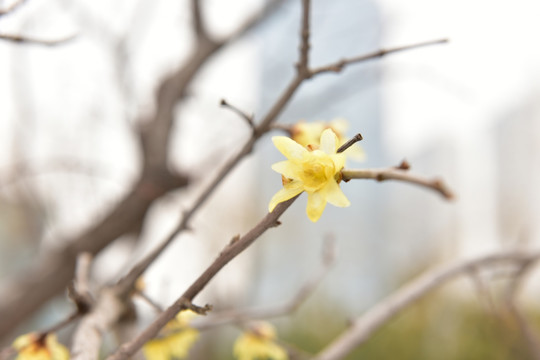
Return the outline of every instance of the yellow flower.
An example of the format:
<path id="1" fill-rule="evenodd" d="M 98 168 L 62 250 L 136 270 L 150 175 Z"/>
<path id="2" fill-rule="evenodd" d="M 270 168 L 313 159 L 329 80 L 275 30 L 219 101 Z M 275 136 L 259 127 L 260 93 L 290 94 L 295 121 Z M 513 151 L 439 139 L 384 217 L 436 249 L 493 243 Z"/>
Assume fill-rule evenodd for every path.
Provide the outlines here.
<path id="1" fill-rule="evenodd" d="M 340 172 L 345 163 L 345 154 L 336 152 L 338 148 L 338 140 L 336 135 L 331 129 L 327 129 L 322 132 L 320 139 L 320 148 L 310 151 L 288 137 L 281 136 L 272 138 L 275 146 L 288 160 L 279 162 L 272 165 L 272 169 L 281 174 L 284 179 L 284 187 L 274 195 L 269 204 L 269 209 L 271 213 L 277 204 L 290 199 L 304 191 L 308 194 L 308 201 L 306 211 L 310 220 L 316 222 L 322 214 L 327 202 L 340 207 L 348 207 L 350 203 L 343 193 L 338 184 L 340 177 Z"/>
<path id="2" fill-rule="evenodd" d="M 349 140 L 345 134 L 348 128 L 347 120 L 340 118 L 333 120 L 329 123 L 321 121 L 313 122 L 309 122 L 301 121 L 294 125 L 291 130 L 291 138 L 306 148 L 309 145 L 319 146 L 320 142 L 319 142 L 321 134 L 324 130 L 329 128 L 333 130 L 337 136 L 339 145 L 340 146 Z M 354 144 L 345 151 L 345 152 L 349 158 L 359 161 L 365 160 L 365 154 L 362 148 L 358 144 Z"/>
<path id="3" fill-rule="evenodd" d="M 233 351 L 235 357 L 239 360 L 287 360 L 288 356 L 286 351 L 274 342 L 276 335 L 275 330 L 271 324 L 261 322 L 256 325 L 249 331 L 242 334 L 235 342 Z"/>
<path id="4" fill-rule="evenodd" d="M 13 343 L 13 348 L 19 353 L 15 360 L 69 360 L 69 352 L 66 347 L 59 343 L 55 334 L 48 334 L 44 336 L 34 333 L 29 333 L 18 337 Z"/>
<path id="5" fill-rule="evenodd" d="M 199 337 L 199 332 L 195 329 L 189 327 L 189 321 L 198 315 L 191 310 L 185 310 L 180 313 L 164 327 L 164 336 L 148 341 L 143 348 L 143 352 L 146 358 L 150 360 L 168 360 L 174 357 L 180 359 L 187 357 L 190 349 Z"/>

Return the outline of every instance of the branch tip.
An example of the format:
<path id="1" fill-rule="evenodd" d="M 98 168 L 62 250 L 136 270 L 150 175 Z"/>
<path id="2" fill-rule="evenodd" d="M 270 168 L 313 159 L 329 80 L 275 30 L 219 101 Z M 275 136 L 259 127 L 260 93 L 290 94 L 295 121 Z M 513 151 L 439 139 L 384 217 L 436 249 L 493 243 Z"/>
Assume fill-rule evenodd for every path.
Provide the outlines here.
<path id="1" fill-rule="evenodd" d="M 220 106 L 225 107 L 234 112 L 244 119 L 252 130 L 255 131 L 256 129 L 253 119 L 255 115 L 249 115 L 245 112 L 227 102 L 224 98 L 220 102 Z"/>
<path id="2" fill-rule="evenodd" d="M 395 168 L 401 170 L 405 170 L 405 171 L 410 169 L 411 167 L 410 163 L 405 159 Z"/>
<path id="3" fill-rule="evenodd" d="M 339 153 L 343 152 L 357 142 L 358 142 L 364 139 L 360 133 L 357 133 L 355 136 L 338 148 L 337 153 Z"/>
<path id="4" fill-rule="evenodd" d="M 189 309 L 200 315 L 206 316 L 208 313 L 208 312 L 212 311 L 213 307 L 212 305 L 208 304 L 206 304 L 202 307 L 190 303 L 189 307 L 187 308 Z"/>

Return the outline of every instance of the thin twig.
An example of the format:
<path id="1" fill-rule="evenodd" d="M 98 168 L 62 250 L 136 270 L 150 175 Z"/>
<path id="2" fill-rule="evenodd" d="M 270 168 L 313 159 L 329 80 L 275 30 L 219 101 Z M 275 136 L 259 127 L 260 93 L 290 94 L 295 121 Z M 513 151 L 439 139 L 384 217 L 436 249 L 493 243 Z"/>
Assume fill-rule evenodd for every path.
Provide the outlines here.
<path id="1" fill-rule="evenodd" d="M 343 152 L 350 147 L 356 143 L 364 139 L 360 133 L 358 133 L 351 139 L 342 145 L 337 149 L 337 153 L 339 153 Z"/>
<path id="2" fill-rule="evenodd" d="M 254 116 L 253 115 L 249 115 L 243 111 L 227 102 L 225 99 L 222 99 L 220 103 L 221 107 L 225 107 L 234 112 L 244 119 L 252 130 L 256 129 L 255 128 L 254 119 L 253 121 Z"/>
<path id="3" fill-rule="evenodd" d="M 501 264 L 510 264 L 519 265 L 540 257 L 540 252 L 505 251 L 479 257 L 471 260 L 459 261 L 430 270 L 421 275 L 378 303 L 354 321 L 350 327 L 316 356 L 311 360 L 336 360 L 341 359 L 366 341 L 381 327 L 407 307 L 413 304 L 419 299 L 457 276 L 469 273 L 472 269 L 495 266 Z"/>
<path id="4" fill-rule="evenodd" d="M 191 4 L 193 23 L 194 30 L 196 35 L 200 40 L 203 39 L 208 39 L 208 35 L 205 27 L 204 26 L 204 22 L 202 17 L 200 0 L 191 0 Z"/>
<path id="5" fill-rule="evenodd" d="M 352 64 L 362 62 L 368 60 L 382 57 L 389 54 L 423 47 L 435 45 L 448 43 L 449 39 L 438 39 L 440 40 L 435 40 L 397 47 L 386 49 L 382 49 L 378 51 L 371 53 L 363 55 L 350 58 L 346 58 L 334 63 L 316 68 L 311 70 L 311 74 L 313 75 L 330 72 L 341 72 L 343 69 L 345 67 Z"/>
<path id="6" fill-rule="evenodd" d="M 25 36 L 20 35 L 4 34 L 0 34 L 0 40 L 4 40 L 10 42 L 21 44 L 41 45 L 46 46 L 56 46 L 65 44 L 71 41 L 77 37 L 77 35 L 70 35 L 70 36 L 58 39 L 53 39 L 49 40 L 45 39 L 41 39 Z"/>
<path id="7" fill-rule="evenodd" d="M 426 179 L 417 175 L 410 174 L 407 171 L 400 168 L 383 168 L 379 169 L 344 169 L 341 171 L 344 181 L 348 181 L 352 179 L 373 179 L 377 181 L 395 180 L 402 181 L 417 185 L 434 190 L 440 193 L 445 199 L 450 200 L 454 199 L 454 194 L 444 183 L 441 179 Z"/>

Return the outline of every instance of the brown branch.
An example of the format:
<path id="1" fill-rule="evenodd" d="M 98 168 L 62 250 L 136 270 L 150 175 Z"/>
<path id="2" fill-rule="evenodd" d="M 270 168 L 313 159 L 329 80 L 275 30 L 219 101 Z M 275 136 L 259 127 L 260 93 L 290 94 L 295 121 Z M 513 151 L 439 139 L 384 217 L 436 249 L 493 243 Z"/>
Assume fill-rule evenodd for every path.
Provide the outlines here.
<path id="1" fill-rule="evenodd" d="M 339 147 L 336 152 L 339 153 L 340 153 L 346 150 L 357 142 L 358 142 L 364 139 L 360 133 L 358 133 L 351 139 Z"/>
<path id="2" fill-rule="evenodd" d="M 182 220 L 174 230 L 169 235 L 162 244 L 133 267 L 133 269 L 118 283 L 124 293 L 129 292 L 136 280 L 153 262 L 163 252 L 179 233 L 187 229 L 191 218 L 212 194 L 218 186 L 225 178 L 240 162 L 244 157 L 251 153 L 257 140 L 269 130 L 270 126 L 284 108 L 305 78 L 297 76 L 291 83 L 277 101 L 263 120 L 260 125 L 256 127 L 250 139 L 246 142 L 241 150 L 233 157 L 227 161 L 200 195 L 195 201 L 190 209 L 183 214 Z"/>
<path id="3" fill-rule="evenodd" d="M 272 318 L 290 314 L 296 311 L 306 300 L 310 296 L 333 265 L 335 262 L 335 255 L 334 242 L 329 240 L 325 242 L 322 254 L 322 266 L 316 272 L 297 292 L 289 301 L 279 306 L 266 307 L 250 309 L 239 309 L 214 313 L 207 317 L 194 320 L 190 325 L 197 329 L 202 330 L 230 324 L 237 324 L 257 320 Z"/>
<path id="4" fill-rule="evenodd" d="M 205 39 L 209 39 L 208 34 L 204 25 L 201 10 L 200 0 L 191 0 L 191 4 L 193 23 L 194 32 L 199 40 Z"/>
<path id="5" fill-rule="evenodd" d="M 156 336 L 161 328 L 169 321 L 174 318 L 179 311 L 189 308 L 195 296 L 199 294 L 220 270 L 248 247 L 268 229 L 276 226 L 279 218 L 298 196 L 277 205 L 273 212 L 267 214 L 256 226 L 243 236 L 232 241 L 222 250 L 218 257 L 198 278 L 184 293 L 184 294 L 154 320 L 141 334 L 131 341 L 123 345 L 113 354 L 106 359 L 110 360 L 115 360 L 124 359 L 132 355 L 142 347 L 147 341 Z"/>
<path id="6" fill-rule="evenodd" d="M 301 31 L 300 54 L 300 58 L 297 67 L 298 75 L 308 78 L 311 76 L 309 68 L 309 55 L 310 45 L 309 41 L 310 37 L 310 10 L 311 4 L 310 0 L 302 0 L 302 20 Z"/>
<path id="7" fill-rule="evenodd" d="M 70 35 L 70 36 L 58 39 L 53 39 L 49 40 L 45 39 L 41 39 L 25 36 L 20 35 L 4 34 L 0 34 L 0 40 L 2 40 L 18 44 L 40 45 L 47 46 L 56 46 L 65 44 L 71 41 L 77 37 L 77 35 Z"/>
<path id="8" fill-rule="evenodd" d="M 382 49 L 378 51 L 371 53 L 350 58 L 346 58 L 339 61 L 335 63 L 315 68 L 311 70 L 311 74 L 314 75 L 324 73 L 333 72 L 337 73 L 342 71 L 344 67 L 353 64 L 366 61 L 367 60 L 383 57 L 384 56 L 393 53 L 415 49 L 422 47 L 448 43 L 449 39 L 440 39 L 436 40 L 424 42 L 387 49 Z"/>
<path id="9" fill-rule="evenodd" d="M 226 39 L 218 43 L 203 42 L 184 67 L 163 80 L 156 94 L 156 114 L 136 122 L 146 124 L 145 128 L 140 131 L 144 166 L 139 179 L 128 194 L 96 224 L 82 235 L 68 241 L 67 246 L 45 257 L 45 261 L 38 263 L 24 274 L 14 277 L 8 284 L 6 294 L 0 303 L 0 338 L 5 335 L 19 323 L 25 319 L 48 300 L 64 289 L 72 278 L 77 254 L 86 251 L 94 255 L 121 236 L 133 230 L 134 226 L 140 226 L 149 208 L 155 200 L 172 190 L 187 185 L 187 177 L 171 172 L 167 167 L 170 129 L 173 123 L 175 105 L 182 97 L 193 78 L 211 56 L 226 45 L 233 42 L 249 31 L 271 14 L 283 0 L 272 0 L 261 13 L 249 19 Z M 185 229 L 191 216 L 210 194 L 202 196 L 200 202 L 171 235 L 163 245 L 163 249 L 172 241 L 177 233 Z M 145 261 L 148 265 L 136 267 L 132 274 L 140 273 L 162 252 L 158 249 Z M 245 147 L 244 153 L 230 163 L 228 172 L 243 156 L 251 151 L 252 141 Z M 216 185 L 222 180 L 217 178 Z M 132 281 L 136 281 L 137 275 Z"/>
<path id="10" fill-rule="evenodd" d="M 280 96 L 258 126 L 254 128 L 252 135 L 247 141 L 239 152 L 225 163 L 212 180 L 194 202 L 190 209 L 184 212 L 181 222 L 177 226 L 158 247 L 135 265 L 126 276 L 119 281 L 118 286 L 121 292 L 125 294 L 129 293 L 134 283 L 143 273 L 171 243 L 179 233 L 187 229 L 189 222 L 193 216 L 212 194 L 218 186 L 226 177 L 240 162 L 244 157 L 251 153 L 256 142 L 262 136 L 271 129 L 271 125 L 275 122 L 278 116 L 290 100 L 298 88 L 306 78 L 307 72 L 299 72 Z M 268 9 L 275 9 L 275 5 L 282 1 L 276 1 L 270 4 Z M 251 28 L 253 22 L 249 21 L 244 24 L 245 29 Z M 235 34 L 239 34 L 238 30 Z M 233 34 L 231 37 L 237 36 Z"/>
<path id="11" fill-rule="evenodd" d="M 344 169 L 341 171 L 344 181 L 348 181 L 352 179 L 373 179 L 377 181 L 396 180 L 406 182 L 428 188 L 438 192 L 446 199 L 450 200 L 454 199 L 454 193 L 446 186 L 442 180 L 438 179 L 426 179 L 422 177 L 408 173 L 408 171 L 399 167 L 396 168 L 368 169 Z"/>
<path id="12" fill-rule="evenodd" d="M 540 252 L 505 251 L 479 257 L 471 260 L 459 261 L 433 269 L 424 273 L 414 280 L 408 283 L 386 298 L 380 301 L 352 323 L 351 327 L 325 348 L 311 360 L 334 360 L 341 359 L 370 338 L 381 327 L 407 307 L 413 304 L 421 298 L 457 276 L 466 274 L 475 269 L 495 266 L 501 264 L 512 264 L 518 266 L 529 261 L 536 260 L 540 257 Z"/>

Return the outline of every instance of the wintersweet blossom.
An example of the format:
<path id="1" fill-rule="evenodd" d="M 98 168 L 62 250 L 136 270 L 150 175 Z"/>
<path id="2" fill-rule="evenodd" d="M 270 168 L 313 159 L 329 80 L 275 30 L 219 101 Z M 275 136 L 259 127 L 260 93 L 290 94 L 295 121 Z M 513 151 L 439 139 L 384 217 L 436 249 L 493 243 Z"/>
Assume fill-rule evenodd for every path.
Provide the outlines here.
<path id="1" fill-rule="evenodd" d="M 198 315 L 191 310 L 184 310 L 166 325 L 162 331 L 162 336 L 149 341 L 143 346 L 143 352 L 146 358 L 150 360 L 168 360 L 172 358 L 182 359 L 187 357 L 190 349 L 199 337 L 199 332 L 195 329 L 189 327 L 189 321 Z"/>
<path id="2" fill-rule="evenodd" d="M 66 347 L 59 343 L 55 334 L 49 334 L 42 336 L 36 333 L 31 333 L 22 335 L 15 339 L 12 345 L 13 347 L 19 353 L 15 360 L 69 360 L 69 352 Z"/>
<path id="3" fill-rule="evenodd" d="M 333 130 L 337 136 L 339 145 L 339 147 L 350 139 L 345 134 L 348 128 L 348 121 L 342 118 L 338 118 L 328 122 L 321 121 L 311 122 L 300 121 L 291 127 L 291 138 L 306 148 L 309 145 L 320 146 L 320 138 L 323 131 L 329 128 Z M 354 144 L 345 151 L 348 158 L 352 158 L 354 160 L 361 161 L 365 160 L 365 154 L 362 148 L 358 144 Z"/>
<path id="4" fill-rule="evenodd" d="M 284 187 L 274 195 L 269 204 L 269 209 L 271 213 L 277 204 L 290 199 L 304 191 L 308 194 L 308 199 L 306 211 L 310 220 L 316 222 L 322 214 L 327 202 L 339 207 L 346 207 L 351 204 L 343 193 L 338 184 L 341 179 L 341 170 L 345 163 L 346 154 L 336 152 L 339 146 L 338 138 L 332 129 L 325 129 L 322 133 L 320 139 L 320 145 L 318 149 L 312 146 L 306 148 L 288 137 L 280 136 L 272 138 L 274 144 L 277 148 L 288 160 L 279 162 L 272 165 L 272 169 L 282 174 Z"/>
<path id="5" fill-rule="evenodd" d="M 271 324 L 264 322 L 260 322 L 253 326 L 250 330 L 243 333 L 235 342 L 233 352 L 235 357 L 239 360 L 287 360 L 288 358 L 287 352 L 275 342 L 276 332 L 274 328 Z"/>

